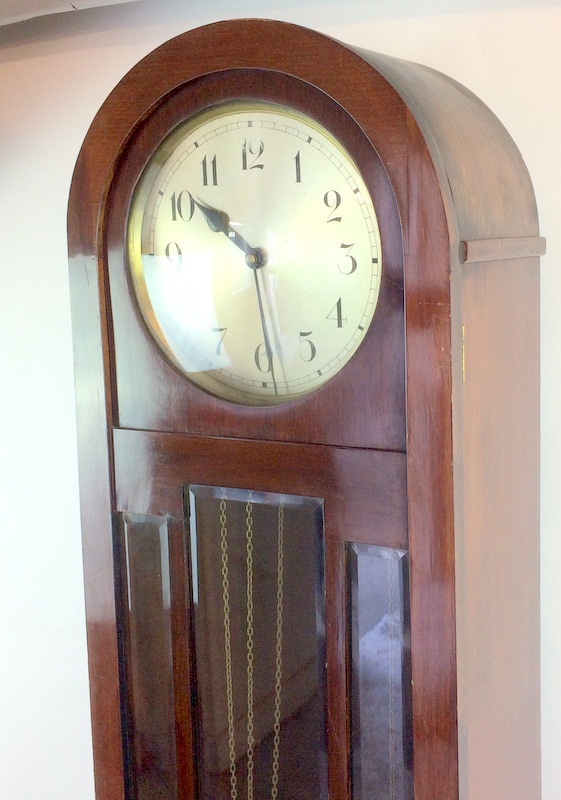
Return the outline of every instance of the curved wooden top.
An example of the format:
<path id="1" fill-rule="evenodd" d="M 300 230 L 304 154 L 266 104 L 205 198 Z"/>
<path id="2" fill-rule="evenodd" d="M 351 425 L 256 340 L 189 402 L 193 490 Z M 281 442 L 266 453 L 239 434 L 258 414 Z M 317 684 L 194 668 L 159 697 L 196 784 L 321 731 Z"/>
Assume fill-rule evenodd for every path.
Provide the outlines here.
<path id="1" fill-rule="evenodd" d="M 291 24 L 269 20 L 235 20 L 216 23 L 185 33 L 162 45 L 137 64 L 122 80 L 111 94 L 95 119 L 87 136 L 86 144 L 97 137 L 104 141 L 104 157 L 97 155 L 95 177 L 100 182 L 108 179 L 116 157 L 134 126 L 160 99 L 183 83 L 216 70 L 252 67 L 284 71 L 317 86 L 343 105 L 365 130 L 386 162 L 403 214 L 403 202 L 394 148 L 388 140 L 388 119 L 383 110 L 396 110 L 395 98 L 390 98 L 394 89 L 404 104 L 393 126 L 396 134 L 405 109 L 411 113 L 421 132 L 436 170 L 451 229 L 455 227 L 453 239 L 473 240 L 538 236 L 536 204 L 531 182 L 519 150 L 504 127 L 487 106 L 465 87 L 448 77 L 430 68 L 392 57 L 347 46 L 319 33 Z M 385 116 L 382 135 L 388 146 L 381 144 L 373 127 L 379 124 L 380 115 Z M 371 102 L 373 96 L 378 98 L 374 108 Z M 164 66 L 173 63 L 173 70 Z"/>
<path id="2" fill-rule="evenodd" d="M 424 66 L 383 55 L 356 50 L 384 76 L 398 92 L 413 114 L 423 134 L 438 172 L 443 196 L 449 195 L 447 202 L 452 202 L 460 239 L 477 240 L 536 236 L 538 232 L 537 210 L 531 180 L 521 155 L 511 136 L 491 110 L 467 88 L 442 73 Z"/>

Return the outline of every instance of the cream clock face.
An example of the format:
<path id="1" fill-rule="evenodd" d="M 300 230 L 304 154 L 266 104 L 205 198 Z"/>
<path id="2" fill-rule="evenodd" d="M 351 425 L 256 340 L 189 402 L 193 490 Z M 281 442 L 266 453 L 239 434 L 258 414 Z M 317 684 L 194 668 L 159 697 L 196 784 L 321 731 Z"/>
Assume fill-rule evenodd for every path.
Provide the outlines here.
<path id="1" fill-rule="evenodd" d="M 128 224 L 128 258 L 138 305 L 151 333 L 170 362 L 193 383 L 219 397 L 248 405 L 274 405 L 296 399 L 322 386 L 344 367 L 362 342 L 373 317 L 379 295 L 382 261 L 379 229 L 372 199 L 355 163 L 338 141 L 324 128 L 310 118 L 284 106 L 262 102 L 228 102 L 183 123 L 164 140 L 145 169 L 134 193 Z"/>

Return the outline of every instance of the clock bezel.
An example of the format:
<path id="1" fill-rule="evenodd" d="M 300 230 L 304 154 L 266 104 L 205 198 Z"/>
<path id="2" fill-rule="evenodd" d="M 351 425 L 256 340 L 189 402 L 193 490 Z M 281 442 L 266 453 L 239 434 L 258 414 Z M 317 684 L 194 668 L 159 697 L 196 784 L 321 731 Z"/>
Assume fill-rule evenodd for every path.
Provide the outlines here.
<path id="1" fill-rule="evenodd" d="M 144 260 L 147 254 L 149 228 L 156 225 L 155 216 L 158 197 L 170 179 L 169 174 L 172 165 L 169 160 L 173 153 L 174 167 L 182 164 L 185 157 L 183 148 L 188 147 L 193 159 L 202 158 L 194 154 L 201 152 L 198 144 L 202 126 L 212 125 L 222 132 L 225 125 L 234 125 L 236 129 L 224 132 L 224 137 L 235 138 L 238 127 L 247 118 L 255 118 L 253 125 L 260 122 L 261 115 L 270 120 L 265 129 L 271 124 L 282 131 L 284 121 L 301 147 L 305 139 L 303 131 L 312 138 L 320 137 L 315 147 L 330 161 L 335 155 L 335 165 L 340 158 L 339 171 L 353 181 L 363 178 L 353 158 L 344 147 L 340 140 L 302 109 L 280 102 L 251 97 L 243 100 L 238 98 L 214 103 L 205 109 L 189 115 L 172 130 L 159 145 L 142 172 L 132 195 L 127 227 L 127 261 L 133 290 L 144 322 L 164 357 L 183 377 L 211 395 L 236 403 L 253 406 L 271 406 L 294 402 L 309 394 L 318 390 L 344 368 L 360 347 L 370 327 L 378 303 L 383 265 L 383 256 L 376 212 L 368 194 L 360 202 L 365 207 L 362 234 L 368 236 L 370 253 L 374 258 L 359 265 L 359 279 L 363 300 L 361 327 L 352 328 L 349 332 L 343 331 L 340 340 L 339 351 L 328 349 L 327 354 L 321 355 L 322 339 L 314 337 L 321 361 L 311 364 L 298 387 L 291 372 L 287 377 L 286 393 L 281 390 L 276 398 L 271 390 L 270 375 L 262 374 L 263 390 L 260 383 L 251 384 L 247 373 L 242 373 L 236 380 L 235 375 L 222 377 L 218 359 L 214 368 L 209 360 L 208 373 L 188 369 L 184 364 L 190 360 L 186 354 L 182 356 L 179 345 L 186 349 L 192 346 L 199 352 L 198 346 L 183 335 L 183 341 L 174 336 L 175 325 L 166 324 L 165 308 L 163 322 L 155 310 L 150 291 L 146 282 Z M 221 209 L 227 206 L 229 211 L 236 208 L 235 198 L 229 197 L 224 207 L 221 181 L 204 195 L 209 203 L 217 203 Z M 260 173 L 260 192 L 273 192 L 278 175 L 274 170 L 268 182 L 263 179 L 271 173 Z M 214 246 L 224 244 L 207 229 L 204 238 L 205 245 L 211 253 Z M 180 238 L 183 260 L 189 262 L 188 239 Z M 306 235 L 301 218 L 294 217 L 300 236 Z M 217 345 L 209 324 L 208 336 L 213 348 Z M 329 282 L 331 273 L 322 270 L 322 282 Z M 306 202 L 313 202 L 313 196 L 303 195 L 300 188 L 300 197 L 306 197 Z M 232 169 L 234 163 L 226 161 L 226 172 Z M 182 233 L 173 223 L 174 231 L 181 238 Z M 232 151 L 230 158 L 236 160 L 238 153 Z M 301 125 L 303 130 L 297 135 L 296 131 Z M 300 238 L 294 238 L 294 244 L 300 243 Z M 300 217 L 306 209 L 300 207 Z M 357 279 L 353 277 L 350 282 L 356 284 Z M 243 258 L 238 249 L 239 262 Z M 236 336 L 235 327 L 230 335 Z M 203 144 L 209 132 L 203 136 Z M 294 266 L 288 270 L 294 274 Z M 282 272 L 278 277 L 282 284 Z M 206 357 L 198 356 L 199 362 Z M 191 183 L 190 190 L 196 192 Z M 369 275 L 368 291 L 366 284 Z M 284 189 L 289 190 L 290 183 Z M 340 287 L 336 291 L 345 291 Z M 244 221 L 251 223 L 251 218 Z M 194 143 L 196 148 L 191 152 Z M 158 215 L 162 214 L 161 206 Z"/>

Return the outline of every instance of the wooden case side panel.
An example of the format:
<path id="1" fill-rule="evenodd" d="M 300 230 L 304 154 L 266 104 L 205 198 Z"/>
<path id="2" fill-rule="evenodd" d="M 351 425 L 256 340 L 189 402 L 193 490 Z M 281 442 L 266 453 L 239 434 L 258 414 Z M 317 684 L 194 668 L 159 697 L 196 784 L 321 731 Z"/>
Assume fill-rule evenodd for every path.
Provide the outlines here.
<path id="1" fill-rule="evenodd" d="M 462 385 L 463 403 L 463 525 L 457 530 L 457 579 L 463 602 L 458 607 L 459 710 L 462 798 L 494 800 L 527 800 L 540 797 L 539 581 L 539 281 L 537 259 L 474 264 L 464 267 L 462 292 L 465 364 L 465 381 Z"/>
<path id="2" fill-rule="evenodd" d="M 117 800 L 124 797 L 123 756 L 120 721 L 119 658 L 116 622 L 112 530 L 111 475 L 99 309 L 97 262 L 95 258 L 75 254 L 70 261 L 70 286 L 71 290 L 77 408 L 78 453 L 87 632 L 89 663 L 90 692 L 96 795 L 97 800 Z M 71 239 L 77 235 L 71 221 Z"/>

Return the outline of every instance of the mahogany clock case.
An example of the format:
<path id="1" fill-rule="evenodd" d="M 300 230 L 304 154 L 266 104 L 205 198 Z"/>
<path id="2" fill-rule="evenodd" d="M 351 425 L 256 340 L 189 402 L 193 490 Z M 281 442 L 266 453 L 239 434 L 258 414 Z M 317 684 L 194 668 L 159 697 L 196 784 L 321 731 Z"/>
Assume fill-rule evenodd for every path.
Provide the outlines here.
<path id="1" fill-rule="evenodd" d="M 426 68 L 355 49 L 298 26 L 264 20 L 235 20 L 193 30 L 161 46 L 133 68 L 110 95 L 93 122 L 76 165 L 69 205 L 69 248 L 77 391 L 80 479 L 97 800 L 125 797 L 127 735 L 123 728 L 122 651 L 120 643 L 120 520 L 123 514 L 142 514 L 169 520 L 173 588 L 174 675 L 185 687 L 176 707 L 177 746 L 183 760 L 179 797 L 191 797 L 196 783 L 188 702 L 190 659 L 182 537 L 184 486 L 198 482 L 325 498 L 325 512 L 330 796 L 337 800 L 349 797 L 349 762 L 345 542 L 360 541 L 408 550 L 410 561 L 412 709 L 415 798 L 425 800 L 467 797 L 528 800 L 539 782 L 537 663 L 537 393 L 538 295 L 537 256 L 543 252 L 531 182 L 515 145 L 490 111 L 462 86 Z M 250 96 L 287 103 L 316 118 L 341 140 L 362 170 L 379 218 L 384 261 L 379 305 L 365 340 L 347 366 L 319 390 L 293 403 L 263 409 L 226 402 L 196 389 L 167 362 L 145 328 L 128 279 L 125 246 L 127 213 L 138 176 L 163 137 L 188 115 L 219 101 Z M 497 594 L 481 625 L 482 609 L 464 593 L 477 582 L 480 551 L 494 564 Z M 522 705 L 515 688 L 503 693 L 495 711 L 477 689 L 495 690 L 507 666 L 529 690 Z M 496 626 L 518 632 L 516 645 L 511 638 L 481 682 L 481 664 Z M 496 749 L 493 779 L 485 754 L 485 732 L 501 741 L 508 730 L 510 745 Z M 522 623 L 512 611 L 520 585 L 524 586 L 527 613 Z M 519 548 L 505 557 L 507 531 L 515 531 Z M 510 794 L 486 793 L 499 774 Z M 490 375 L 494 396 L 477 393 Z M 493 449 L 478 433 L 492 427 Z M 483 476 L 496 495 L 478 491 Z M 505 338 L 513 349 L 505 362 Z M 459 755 L 458 713 L 463 736 Z"/>

